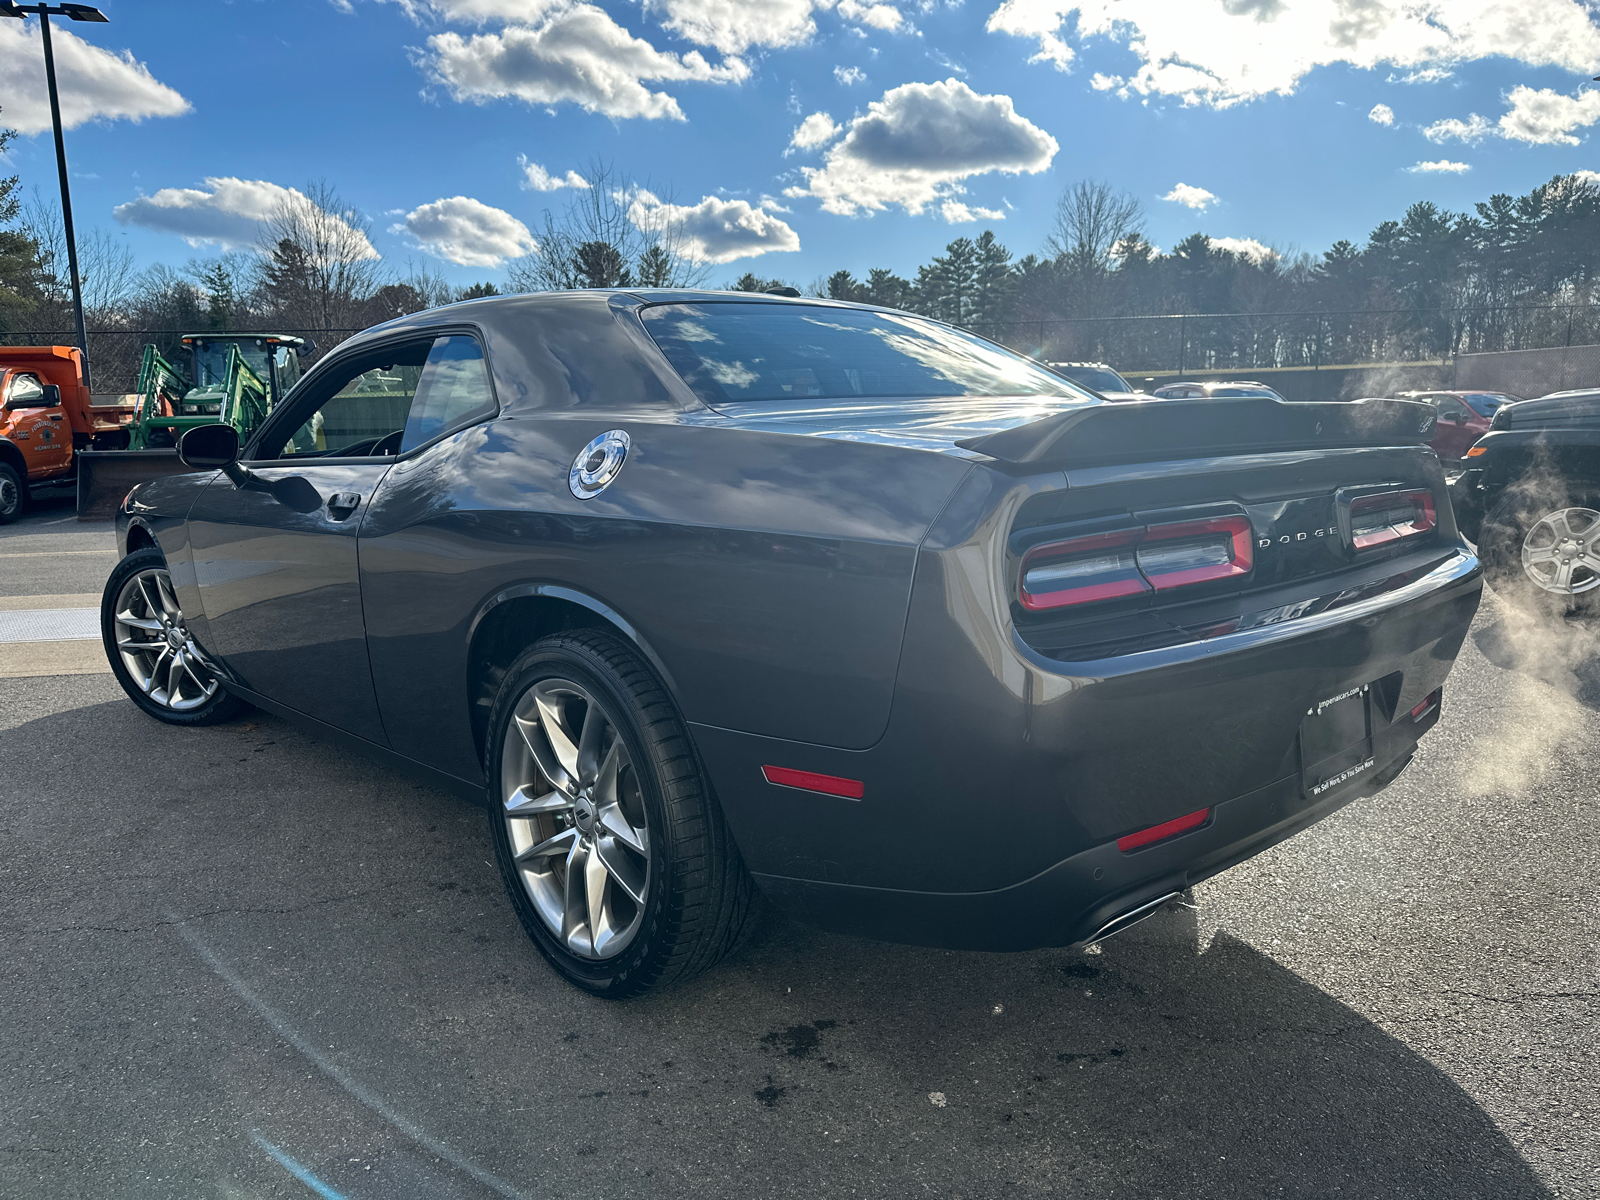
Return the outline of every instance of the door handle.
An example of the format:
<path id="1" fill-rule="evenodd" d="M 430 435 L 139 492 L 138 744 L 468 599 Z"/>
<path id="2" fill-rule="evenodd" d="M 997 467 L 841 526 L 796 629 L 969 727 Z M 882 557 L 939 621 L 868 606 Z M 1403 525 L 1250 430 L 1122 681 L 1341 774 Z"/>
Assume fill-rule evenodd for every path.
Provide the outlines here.
<path id="1" fill-rule="evenodd" d="M 333 494 L 326 503 L 330 516 L 336 520 L 341 520 L 349 516 L 359 504 L 362 498 L 359 493 L 347 492 Z"/>
<path id="2" fill-rule="evenodd" d="M 58 422 L 64 419 L 63 418 L 62 414 L 50 414 L 48 418 L 49 420 Z"/>

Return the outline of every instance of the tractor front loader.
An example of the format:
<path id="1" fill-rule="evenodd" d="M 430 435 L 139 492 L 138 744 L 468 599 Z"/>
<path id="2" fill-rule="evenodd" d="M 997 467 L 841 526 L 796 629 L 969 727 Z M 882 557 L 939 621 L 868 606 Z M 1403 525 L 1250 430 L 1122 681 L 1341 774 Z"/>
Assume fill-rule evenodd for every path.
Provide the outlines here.
<path id="1" fill-rule="evenodd" d="M 300 377 L 299 358 L 314 348 L 309 339 L 279 334 L 212 333 L 184 335 L 182 342 L 189 371 L 168 361 L 153 344 L 144 346 L 134 419 L 129 428 L 129 449 L 79 455 L 77 516 L 79 520 L 106 519 L 114 514 L 130 490 L 139 483 L 189 470 L 177 457 L 177 443 L 189 428 L 225 422 L 239 431 L 241 440 L 247 439 Z"/>

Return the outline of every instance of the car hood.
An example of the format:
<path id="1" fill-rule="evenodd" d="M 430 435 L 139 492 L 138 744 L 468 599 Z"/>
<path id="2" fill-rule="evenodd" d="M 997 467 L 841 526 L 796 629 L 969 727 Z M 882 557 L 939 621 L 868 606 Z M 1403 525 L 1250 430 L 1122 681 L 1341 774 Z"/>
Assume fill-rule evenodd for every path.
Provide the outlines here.
<path id="1" fill-rule="evenodd" d="M 1091 398 L 1031 397 L 929 398 L 858 403 L 835 403 L 800 405 L 775 402 L 724 404 L 710 421 L 745 428 L 899 446 L 974 458 L 985 457 L 955 445 L 958 441 L 977 438 L 1026 425 L 1050 416 L 1104 406 L 1105 402 Z"/>

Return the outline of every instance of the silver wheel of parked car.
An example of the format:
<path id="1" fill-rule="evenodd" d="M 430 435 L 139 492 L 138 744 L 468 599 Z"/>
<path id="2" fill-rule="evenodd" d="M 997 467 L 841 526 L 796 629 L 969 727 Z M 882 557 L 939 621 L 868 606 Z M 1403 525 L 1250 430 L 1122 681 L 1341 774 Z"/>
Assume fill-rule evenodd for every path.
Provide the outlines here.
<path id="1" fill-rule="evenodd" d="M 117 648 L 128 674 L 150 700 L 177 713 L 200 709 L 215 695 L 219 684 L 188 631 L 166 569 L 145 568 L 125 580 L 113 606 L 113 624 Z"/>
<path id="2" fill-rule="evenodd" d="M 651 868 L 649 831 L 634 765 L 614 719 L 586 688 L 565 678 L 548 678 L 528 687 L 512 712 L 516 734 L 504 739 L 500 798 L 514 860 L 527 896 L 551 933 L 572 953 L 591 959 L 610 958 L 626 948 L 641 927 Z"/>
<path id="3" fill-rule="evenodd" d="M 1521 558 L 1523 569 L 1535 585 L 1547 592 L 1560 596 L 1580 595 L 1600 585 L 1600 512 L 1587 508 L 1575 507 L 1547 511 L 1533 523 L 1522 541 Z"/>

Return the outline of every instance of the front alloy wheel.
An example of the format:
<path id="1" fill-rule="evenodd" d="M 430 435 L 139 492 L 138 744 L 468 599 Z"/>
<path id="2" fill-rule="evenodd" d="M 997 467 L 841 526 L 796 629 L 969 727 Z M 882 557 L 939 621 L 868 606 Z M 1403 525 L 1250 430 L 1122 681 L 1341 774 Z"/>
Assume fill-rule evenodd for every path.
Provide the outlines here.
<path id="1" fill-rule="evenodd" d="M 222 689 L 206 655 L 191 636 L 161 553 L 153 547 L 131 553 L 114 568 L 103 593 L 101 609 L 102 636 L 112 671 L 128 695 L 148 714 L 168 723 L 187 725 L 212 723 L 230 718 L 248 706 Z"/>

